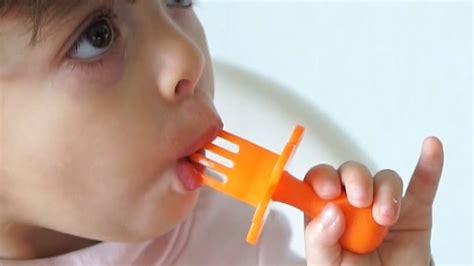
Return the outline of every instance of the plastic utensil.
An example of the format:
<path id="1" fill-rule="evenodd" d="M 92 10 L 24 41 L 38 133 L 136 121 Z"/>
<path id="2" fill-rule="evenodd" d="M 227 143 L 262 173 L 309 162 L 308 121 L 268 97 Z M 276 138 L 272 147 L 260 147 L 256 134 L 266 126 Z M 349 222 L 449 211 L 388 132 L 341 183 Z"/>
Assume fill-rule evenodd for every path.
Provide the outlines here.
<path id="1" fill-rule="evenodd" d="M 277 201 L 296 207 L 312 218 L 318 216 L 328 202 L 318 197 L 309 183 L 297 179 L 285 170 L 302 137 L 304 130 L 303 126 L 296 126 L 290 139 L 280 155 L 274 153 L 235 135 L 225 131 L 220 132 L 219 137 L 237 146 L 238 151 L 232 151 L 226 147 L 212 143 L 206 145 L 204 149 L 230 161 L 232 165 L 225 165 L 217 159 L 211 159 L 201 151 L 190 156 L 191 161 L 206 166 L 200 171 L 204 184 L 216 190 L 243 202 L 256 208 L 250 229 L 247 235 L 247 242 L 254 245 L 257 241 L 269 210 L 268 206 L 271 201 Z M 358 208 L 351 206 L 344 191 L 340 197 L 332 201 L 341 208 L 345 216 L 346 228 L 344 233 L 340 240 L 342 247 L 350 251 L 361 254 L 373 251 L 383 240 L 387 232 L 387 228 L 376 223 L 372 216 L 372 206 L 365 208 Z M 215 175 L 226 179 L 221 182 Z"/>

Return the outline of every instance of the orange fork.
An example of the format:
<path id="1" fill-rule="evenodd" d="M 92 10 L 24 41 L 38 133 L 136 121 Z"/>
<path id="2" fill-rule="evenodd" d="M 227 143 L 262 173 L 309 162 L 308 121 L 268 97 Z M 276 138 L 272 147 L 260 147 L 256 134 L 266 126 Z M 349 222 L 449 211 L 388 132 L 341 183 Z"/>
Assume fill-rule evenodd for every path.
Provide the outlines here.
<path id="1" fill-rule="evenodd" d="M 254 245 L 257 241 L 269 210 L 269 202 L 274 201 L 281 202 L 298 208 L 311 218 L 317 217 L 328 202 L 321 199 L 316 195 L 310 184 L 294 177 L 285 170 L 302 137 L 304 130 L 303 126 L 297 126 L 294 130 L 292 136 L 280 155 L 274 153 L 248 141 L 225 131 L 220 132 L 219 137 L 228 142 L 237 146 L 238 151 L 233 151 L 226 147 L 211 142 L 203 148 L 220 158 L 212 159 L 199 153 L 191 155 L 190 160 L 206 167 L 201 172 L 204 184 L 216 190 L 252 206 L 256 209 L 247 237 L 247 242 Z M 345 216 L 346 224 L 346 229 L 340 240 L 342 247 L 355 253 L 363 254 L 375 250 L 385 237 L 387 228 L 380 225 L 375 222 L 372 215 L 372 206 L 365 208 L 357 208 L 350 205 L 344 192 L 340 197 L 332 201 L 341 208 Z M 223 160 L 231 161 L 231 165 L 224 165 Z"/>

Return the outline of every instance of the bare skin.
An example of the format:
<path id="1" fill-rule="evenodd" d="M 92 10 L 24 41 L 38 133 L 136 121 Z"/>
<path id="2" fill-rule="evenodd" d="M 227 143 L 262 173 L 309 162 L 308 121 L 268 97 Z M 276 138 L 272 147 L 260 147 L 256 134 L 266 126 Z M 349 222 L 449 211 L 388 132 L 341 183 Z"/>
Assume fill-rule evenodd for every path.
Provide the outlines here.
<path id="1" fill-rule="evenodd" d="M 0 257 L 20 259 L 52 256 L 81 248 L 102 241 L 140 241 L 159 236 L 170 230 L 190 213 L 197 200 L 199 191 L 187 192 L 174 173 L 177 160 L 188 155 L 186 149 L 209 130 L 222 128 L 222 124 L 213 104 L 213 81 L 211 64 L 203 30 L 192 9 L 181 7 L 168 7 L 164 1 L 138 1 L 132 5 L 125 1 L 115 1 L 114 7 L 105 7 L 98 1 L 90 1 L 76 10 L 65 20 L 54 22 L 43 30 L 42 40 L 32 49 L 29 45 L 28 25 L 8 17 L 2 18 L 0 25 L 2 67 L 0 72 L 1 110 L 2 117 L 0 143 L 2 150 L 0 170 Z M 70 48 L 94 22 L 103 27 L 116 28 L 116 40 L 104 49 L 95 48 L 84 40 L 74 53 Z M 99 17 L 103 9 L 111 9 L 115 18 Z M 83 58 L 94 54 L 93 58 Z"/>
<path id="2" fill-rule="evenodd" d="M 437 138 L 429 137 L 424 142 L 419 160 L 405 194 L 402 198 L 402 183 L 398 174 L 391 170 L 384 170 L 377 173 L 373 178 L 365 167 L 359 163 L 349 162 L 343 165 L 337 170 L 329 166 L 321 165 L 314 168 L 307 174 L 306 180 L 311 183 L 320 197 L 330 200 L 336 198 L 340 192 L 341 183 L 345 185 L 349 200 L 355 206 L 367 206 L 373 202 L 373 217 L 381 225 L 390 226 L 388 234 L 382 244 L 374 252 L 363 255 L 358 255 L 342 249 L 338 242 L 344 231 L 344 214 L 334 205 L 328 205 L 325 210 L 327 214 L 310 221 L 306 219 L 305 239 L 308 265 L 428 265 L 432 262 L 430 242 L 432 225 L 432 206 L 440 179 L 443 166 L 443 150 L 441 142 Z M 357 202 L 357 190 L 363 191 L 361 201 Z M 326 187 L 326 194 L 320 191 L 321 187 Z"/>
<path id="3" fill-rule="evenodd" d="M 192 9 L 177 6 L 169 7 L 163 0 L 139 1 L 132 5 L 124 0 L 116 0 L 114 6 L 103 6 L 100 1 L 90 1 L 60 21 L 54 21 L 43 29 L 41 42 L 33 48 L 29 46 L 28 26 L 12 17 L 0 17 L 0 148 L 0 259 L 25 259 L 49 257 L 88 247 L 102 241 L 136 242 L 155 238 L 167 232 L 188 216 L 196 203 L 199 191 L 187 191 L 178 179 L 175 169 L 178 161 L 188 155 L 188 148 L 205 134 L 223 128 L 213 103 L 214 88 L 211 63 L 204 32 Z M 344 216 L 335 206 L 328 206 L 329 219 L 316 218 L 306 222 L 305 239 L 308 265 L 372 264 L 377 265 L 410 265 L 428 263 L 430 259 L 431 208 L 443 164 L 442 144 L 436 138 L 428 138 L 406 195 L 402 199 L 402 181 L 395 171 L 381 171 L 373 177 L 361 163 L 347 162 L 337 169 L 327 165 L 319 165 L 310 170 L 306 177 L 320 197 L 330 199 L 337 197 L 344 185 L 352 205 L 362 207 L 374 203 L 373 214 L 378 223 L 392 227 L 386 240 L 376 252 L 363 256 L 355 255 L 341 249 L 337 242 L 344 229 Z M 116 32 L 111 44 L 95 47 L 84 37 L 90 28 Z"/>

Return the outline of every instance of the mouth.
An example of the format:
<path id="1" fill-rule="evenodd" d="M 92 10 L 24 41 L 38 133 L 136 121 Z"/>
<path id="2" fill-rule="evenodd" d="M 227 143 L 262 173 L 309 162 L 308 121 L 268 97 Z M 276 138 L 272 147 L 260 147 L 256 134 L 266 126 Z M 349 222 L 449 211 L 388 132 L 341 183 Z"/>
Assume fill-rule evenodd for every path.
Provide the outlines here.
<path id="1" fill-rule="evenodd" d="M 223 126 L 224 125 L 220 124 L 209 128 L 201 135 L 189 146 L 184 150 L 183 155 L 181 158 L 182 159 L 186 158 L 202 149 L 202 147 L 211 142 L 218 136 L 219 132 L 223 130 Z"/>
<path id="2" fill-rule="evenodd" d="M 176 173 L 178 178 L 181 182 L 184 187 L 187 191 L 193 191 L 199 188 L 202 184 L 202 180 L 200 172 L 200 167 L 189 160 L 188 157 L 193 154 L 200 151 L 202 147 L 211 142 L 216 138 L 218 134 L 223 128 L 222 124 L 217 125 L 219 126 L 212 127 L 208 129 L 197 139 L 183 152 L 183 156 L 177 161 L 176 168 Z"/>

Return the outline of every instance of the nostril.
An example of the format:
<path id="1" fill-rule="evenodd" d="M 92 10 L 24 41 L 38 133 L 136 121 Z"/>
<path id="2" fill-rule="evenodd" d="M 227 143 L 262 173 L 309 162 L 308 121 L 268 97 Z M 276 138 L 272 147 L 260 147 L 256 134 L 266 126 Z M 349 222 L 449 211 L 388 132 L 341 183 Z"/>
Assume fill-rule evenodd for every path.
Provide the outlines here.
<path id="1" fill-rule="evenodd" d="M 175 95 L 178 96 L 191 96 L 194 94 L 194 90 L 193 85 L 190 80 L 180 80 L 176 86 L 175 91 Z"/>

